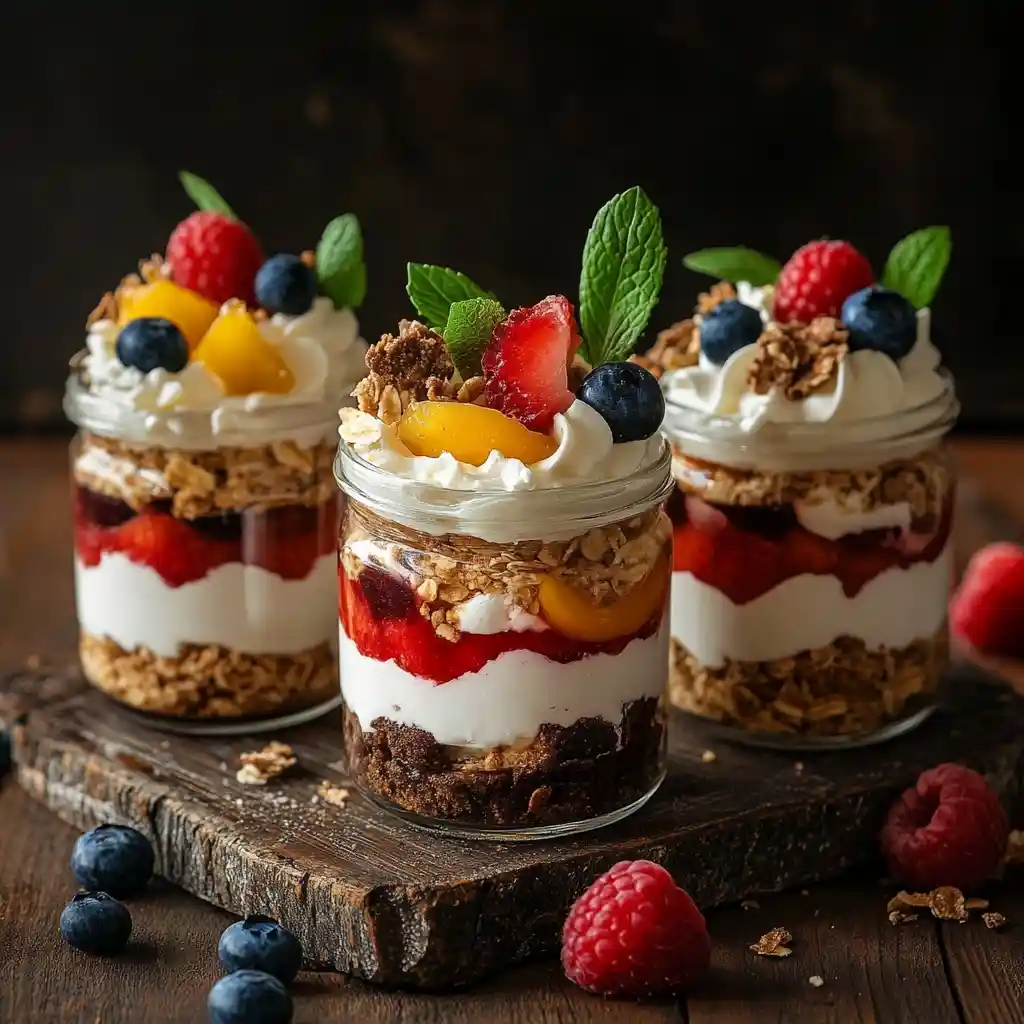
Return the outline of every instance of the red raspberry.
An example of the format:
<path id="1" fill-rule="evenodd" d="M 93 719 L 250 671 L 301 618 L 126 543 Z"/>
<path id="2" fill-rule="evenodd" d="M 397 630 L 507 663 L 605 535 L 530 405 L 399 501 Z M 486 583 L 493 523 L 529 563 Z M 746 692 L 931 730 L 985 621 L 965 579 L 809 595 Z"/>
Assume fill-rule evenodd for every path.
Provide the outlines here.
<path id="1" fill-rule="evenodd" d="M 961 765 L 946 763 L 922 773 L 913 788 L 907 789 L 891 808 L 881 834 L 881 847 L 893 876 L 918 890 L 929 890 L 943 886 L 954 886 L 963 890 L 976 889 L 990 877 L 1005 855 L 1009 831 L 1008 820 L 998 797 L 978 773 Z"/>
<path id="2" fill-rule="evenodd" d="M 875 276 L 867 259 L 847 241 L 812 241 L 796 251 L 782 269 L 775 288 L 772 306 L 774 319 L 780 323 L 800 322 L 805 324 L 819 316 L 838 317 L 843 303 L 851 294 L 874 283 Z"/>
<path id="3" fill-rule="evenodd" d="M 264 260 L 260 245 L 250 230 L 243 224 L 217 212 L 200 211 L 189 216 L 175 228 L 168 242 L 166 256 L 175 282 L 219 304 L 233 298 L 241 299 L 249 306 L 255 305 L 254 287 L 255 277 Z"/>
<path id="4" fill-rule="evenodd" d="M 1005 542 L 988 545 L 974 555 L 950 604 L 949 617 L 953 633 L 981 653 L 1024 658 L 1024 549 L 1014 544 Z"/>
<path id="5" fill-rule="evenodd" d="M 575 903 L 564 925 L 561 960 L 567 977 L 581 987 L 606 995 L 651 996 L 666 994 L 689 986 L 708 970 L 710 959 L 710 941 L 704 918 L 688 894 L 677 886 L 665 868 L 645 860 L 619 862 L 595 881 Z"/>

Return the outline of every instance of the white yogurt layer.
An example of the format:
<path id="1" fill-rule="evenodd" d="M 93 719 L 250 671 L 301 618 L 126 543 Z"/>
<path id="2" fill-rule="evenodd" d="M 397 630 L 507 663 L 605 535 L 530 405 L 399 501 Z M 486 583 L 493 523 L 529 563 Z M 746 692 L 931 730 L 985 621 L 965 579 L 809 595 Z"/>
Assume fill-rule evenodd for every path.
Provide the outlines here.
<path id="1" fill-rule="evenodd" d="M 952 544 L 948 542 L 935 562 L 919 562 L 905 569 L 896 567 L 884 571 L 864 586 L 854 598 L 846 597 L 838 577 L 804 574 L 791 578 L 752 601 L 739 606 L 715 588 L 698 580 L 689 572 L 672 573 L 671 632 L 705 667 L 722 667 L 727 659 L 756 662 L 785 658 L 806 650 L 827 646 L 842 635 L 861 639 L 869 649 L 906 647 L 914 641 L 932 637 L 944 623 L 953 571 Z"/>
<path id="2" fill-rule="evenodd" d="M 821 502 L 797 501 L 793 503 L 796 517 L 801 526 L 810 532 L 827 539 L 835 540 L 845 536 L 878 529 L 898 529 L 906 531 L 911 527 L 912 513 L 909 503 L 903 502 L 862 510 L 845 506 L 834 500 L 826 500 Z"/>
<path id="3" fill-rule="evenodd" d="M 79 626 L 90 635 L 108 637 L 127 651 L 143 646 L 161 656 L 176 657 L 182 644 L 215 644 L 250 654 L 293 654 L 333 640 L 336 616 L 337 563 L 334 554 L 319 556 L 308 576 L 301 580 L 286 580 L 257 566 L 230 563 L 216 567 L 200 580 L 170 588 L 153 568 L 133 562 L 120 552 L 105 553 L 97 566 L 87 567 L 76 557 L 75 580 Z"/>
<path id="4" fill-rule="evenodd" d="M 669 634 L 666 621 L 652 637 L 634 639 L 618 654 L 594 654 L 569 663 L 558 663 L 532 651 L 509 651 L 492 660 L 481 669 L 441 684 L 407 673 L 392 660 L 382 662 L 364 656 L 339 626 L 340 669 L 342 692 L 348 707 L 359 719 L 362 730 L 370 732 L 374 719 L 381 717 L 431 733 L 440 744 L 486 749 L 500 745 L 510 746 L 533 738 L 544 723 L 567 727 L 582 718 L 601 718 L 619 727 L 624 704 L 643 698 L 661 698 L 666 686 Z"/>

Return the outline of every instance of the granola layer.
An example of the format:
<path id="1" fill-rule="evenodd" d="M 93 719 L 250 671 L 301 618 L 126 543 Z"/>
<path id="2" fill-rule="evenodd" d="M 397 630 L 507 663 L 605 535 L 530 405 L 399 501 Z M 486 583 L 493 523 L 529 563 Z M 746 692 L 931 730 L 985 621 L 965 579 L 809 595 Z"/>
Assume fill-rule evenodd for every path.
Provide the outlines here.
<path id="1" fill-rule="evenodd" d="M 685 711 L 748 731 L 824 737 L 852 735 L 878 729 L 886 723 L 910 715 L 931 700 L 948 661 L 948 639 L 944 628 L 931 638 L 919 640 L 906 647 L 869 649 L 861 639 L 845 636 L 826 646 L 771 661 L 749 662 L 726 659 L 724 666 L 712 668 L 703 665 L 675 639 L 671 640 L 670 695 L 673 703 Z"/>
<path id="2" fill-rule="evenodd" d="M 217 645 L 183 644 L 177 657 L 161 657 L 145 647 L 126 650 L 109 638 L 92 635 L 80 632 L 79 651 L 84 675 L 90 683 L 122 703 L 139 710 L 170 717 L 196 719 L 239 718 L 289 712 L 319 705 L 338 693 L 336 654 L 327 642 L 291 655 L 247 654 Z"/>

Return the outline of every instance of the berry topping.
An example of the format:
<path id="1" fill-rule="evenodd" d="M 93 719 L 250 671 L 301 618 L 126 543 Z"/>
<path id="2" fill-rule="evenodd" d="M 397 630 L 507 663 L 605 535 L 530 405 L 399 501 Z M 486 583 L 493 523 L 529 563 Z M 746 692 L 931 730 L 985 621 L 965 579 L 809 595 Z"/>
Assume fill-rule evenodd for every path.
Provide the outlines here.
<path id="1" fill-rule="evenodd" d="M 59 927 L 61 935 L 70 946 L 83 952 L 94 954 L 112 954 L 121 951 L 127 943 L 132 931 L 132 919 L 127 907 L 105 892 L 83 892 L 76 895 L 61 913 Z"/>
<path id="2" fill-rule="evenodd" d="M 278 254 L 268 259 L 260 268 L 255 277 L 255 299 L 261 307 L 271 313 L 282 313 L 297 317 L 310 309 L 317 295 L 318 285 L 315 270 L 299 257 L 287 254 Z"/>
<path id="3" fill-rule="evenodd" d="M 552 425 L 555 415 L 568 409 L 574 397 L 568 386 L 568 368 L 580 344 L 571 302 L 561 296 L 550 296 L 533 306 L 514 310 L 505 321 L 495 327 L 490 344 L 483 353 L 481 362 L 486 379 L 485 393 L 490 407 L 504 413 L 535 431 L 547 431 Z"/>
<path id="4" fill-rule="evenodd" d="M 1024 549 L 1014 544 L 1006 542 L 988 545 L 972 557 L 950 605 L 950 624 L 954 634 L 981 653 L 1024 658 Z"/>
<path id="5" fill-rule="evenodd" d="M 154 851 L 148 838 L 133 828 L 114 824 L 104 824 L 81 835 L 74 845 L 70 862 L 72 872 L 80 887 L 91 890 L 101 890 L 119 898 L 135 895 L 143 890 L 153 875 L 154 865 Z"/>
<path id="6" fill-rule="evenodd" d="M 760 312 L 736 299 L 730 299 L 720 303 L 702 317 L 699 330 L 700 350 L 712 363 L 721 366 L 737 351 L 756 343 L 764 328 Z"/>
<path id="7" fill-rule="evenodd" d="M 256 392 L 283 394 L 294 388 L 295 380 L 289 368 L 275 346 L 264 338 L 256 322 L 243 306 L 227 307 L 211 326 L 194 353 L 194 359 L 202 362 L 211 373 L 218 378 L 228 395 L 246 395 Z"/>
<path id="8" fill-rule="evenodd" d="M 587 374 L 577 392 L 578 398 L 599 413 L 609 426 L 615 443 L 645 440 L 659 431 L 665 412 L 665 401 L 658 381 L 650 372 L 637 363 L 605 363 Z"/>
<path id="9" fill-rule="evenodd" d="M 189 216 L 175 228 L 168 242 L 166 258 L 171 267 L 174 281 L 220 305 L 234 297 L 253 305 L 255 276 L 264 261 L 258 241 L 244 224 L 222 213 L 210 211 L 199 211 Z"/>
<path id="10" fill-rule="evenodd" d="M 218 948 L 218 954 L 221 961 L 230 972 L 252 969 L 270 974 L 286 985 L 293 981 L 302 964 L 303 954 L 299 941 L 293 934 L 271 918 L 260 915 L 251 915 L 228 927 L 222 934 Z"/>
<path id="11" fill-rule="evenodd" d="M 850 350 L 867 349 L 877 350 L 897 361 L 906 356 L 915 344 L 917 332 L 917 318 L 915 308 L 904 296 L 893 290 L 872 285 L 852 294 L 843 302 L 840 319 L 849 332 L 848 345 Z"/>
<path id="12" fill-rule="evenodd" d="M 132 321 L 145 317 L 158 317 L 168 320 L 179 328 L 188 343 L 189 349 L 194 349 L 219 313 L 219 306 L 202 296 L 168 280 L 157 280 L 126 291 L 120 302 L 118 322 L 122 327 Z"/>
<path id="13" fill-rule="evenodd" d="M 241 970 L 220 979 L 213 987 L 208 996 L 207 1006 L 211 1024 L 289 1024 L 293 1018 L 293 1006 L 291 997 L 284 985 L 276 978 L 265 972 L 254 970 Z"/>
<path id="14" fill-rule="evenodd" d="M 845 298 L 875 282 L 874 273 L 867 259 L 847 241 L 812 241 L 797 250 L 782 269 L 775 288 L 773 300 L 773 317 L 779 323 L 798 322 L 808 324 L 817 316 L 838 317 Z"/>
<path id="15" fill-rule="evenodd" d="M 922 891 L 951 885 L 964 890 L 975 890 L 990 877 L 1005 855 L 1009 832 L 1008 819 L 998 798 L 979 773 L 960 765 L 945 763 L 922 773 L 913 788 L 907 789 L 891 808 L 881 834 L 881 845 L 891 873 L 900 881 Z"/>
<path id="16" fill-rule="evenodd" d="M 564 923 L 561 960 L 567 977 L 581 987 L 606 995 L 651 996 L 667 994 L 688 987 L 708 970 L 710 959 L 710 941 L 704 918 L 688 894 L 677 886 L 666 869 L 647 860 L 621 861 L 597 879 L 575 903 Z"/>
<path id="17" fill-rule="evenodd" d="M 126 367 L 133 367 L 144 373 L 157 369 L 163 369 L 175 373 L 184 369 L 189 360 L 189 346 L 180 329 L 173 323 L 166 319 L 158 317 L 144 317 L 132 320 L 121 329 L 117 338 L 115 349 L 118 360 Z"/>

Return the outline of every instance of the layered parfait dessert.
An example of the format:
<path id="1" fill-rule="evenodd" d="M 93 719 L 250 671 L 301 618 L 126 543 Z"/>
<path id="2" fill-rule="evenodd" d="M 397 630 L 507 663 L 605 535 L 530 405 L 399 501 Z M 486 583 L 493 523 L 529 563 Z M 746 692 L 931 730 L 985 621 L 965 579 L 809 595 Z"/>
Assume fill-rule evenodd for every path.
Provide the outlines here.
<path id="1" fill-rule="evenodd" d="M 691 267 L 723 279 L 700 297 L 695 315 L 663 332 L 643 362 L 661 377 L 667 400 L 666 431 L 672 445 L 676 491 L 668 505 L 674 529 L 671 693 L 679 708 L 722 724 L 747 740 L 781 745 L 854 744 L 890 736 L 920 721 L 930 708 L 946 659 L 945 617 L 952 565 L 953 474 L 941 442 L 958 413 L 953 386 L 930 339 L 930 304 L 949 259 L 949 230 L 933 228 L 914 233 L 893 248 L 880 281 L 866 258 L 845 241 L 813 242 L 797 251 L 785 266 L 749 249 L 707 250 L 686 259 Z"/>
<path id="2" fill-rule="evenodd" d="M 333 606 L 339 502 L 331 476 L 337 401 L 360 378 L 365 350 L 354 313 L 366 287 L 359 226 L 350 214 L 331 221 L 316 252 L 265 256 L 256 238 L 206 182 L 183 174 L 185 187 L 201 207 L 173 230 L 164 256 L 152 256 L 102 300 L 89 319 L 86 349 L 73 359 L 65 410 L 80 429 L 72 452 L 76 590 L 82 670 L 92 684 L 132 708 L 179 720 L 214 722 L 308 712 L 336 701 L 337 684 Z"/>
<path id="3" fill-rule="evenodd" d="M 592 828 L 633 811 L 653 793 L 663 776 L 671 528 L 661 506 L 671 488 L 668 453 L 659 435 L 665 404 L 654 376 L 625 360 L 657 300 L 665 259 L 657 211 L 639 189 L 631 189 L 600 210 L 585 248 L 579 330 L 571 301 L 557 294 L 510 312 L 465 276 L 443 268 L 410 264 L 408 291 L 421 320 L 404 321 L 366 354 L 368 373 L 355 390 L 359 408 L 342 410 L 336 477 L 348 498 L 340 533 L 339 616 L 345 739 L 351 777 L 367 795 L 418 824 L 474 835 L 528 838 Z M 621 286 L 623 270 L 634 275 L 629 289 Z"/>

